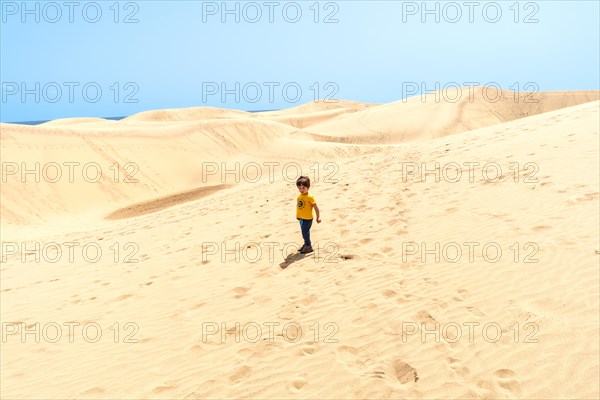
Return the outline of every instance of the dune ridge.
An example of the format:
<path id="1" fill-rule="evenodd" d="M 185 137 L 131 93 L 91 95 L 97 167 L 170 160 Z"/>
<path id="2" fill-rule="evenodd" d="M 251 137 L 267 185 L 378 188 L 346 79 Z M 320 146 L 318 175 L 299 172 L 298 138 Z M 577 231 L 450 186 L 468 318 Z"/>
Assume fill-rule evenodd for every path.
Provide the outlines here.
<path id="1" fill-rule="evenodd" d="M 410 98 L 344 115 L 336 119 L 310 126 L 312 132 L 337 138 L 341 137 L 348 141 L 370 143 L 401 143 L 414 140 L 433 139 L 531 116 L 600 99 L 600 91 L 546 92 L 531 94 L 501 90 L 498 95 L 495 89 L 487 89 L 483 87 L 474 87 L 448 90 Z"/>

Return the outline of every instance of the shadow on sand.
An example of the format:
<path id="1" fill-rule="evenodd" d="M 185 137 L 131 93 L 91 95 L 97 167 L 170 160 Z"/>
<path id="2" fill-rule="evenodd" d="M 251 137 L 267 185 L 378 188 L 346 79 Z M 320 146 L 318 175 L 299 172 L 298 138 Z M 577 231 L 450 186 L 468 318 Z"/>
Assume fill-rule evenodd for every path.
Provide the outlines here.
<path id="1" fill-rule="evenodd" d="M 177 205 L 204 197 L 232 186 L 230 185 L 224 184 L 220 185 L 201 187 L 185 191 L 138 203 L 119 209 L 104 218 L 113 220 L 118 219 L 129 218 L 156 212 Z"/>
<path id="2" fill-rule="evenodd" d="M 309 256 L 311 256 L 315 253 L 302 254 L 298 252 L 298 253 L 291 254 L 287 256 L 285 260 L 281 263 L 279 265 L 281 269 L 285 269 L 286 268 L 293 263 L 301 260 Z"/>

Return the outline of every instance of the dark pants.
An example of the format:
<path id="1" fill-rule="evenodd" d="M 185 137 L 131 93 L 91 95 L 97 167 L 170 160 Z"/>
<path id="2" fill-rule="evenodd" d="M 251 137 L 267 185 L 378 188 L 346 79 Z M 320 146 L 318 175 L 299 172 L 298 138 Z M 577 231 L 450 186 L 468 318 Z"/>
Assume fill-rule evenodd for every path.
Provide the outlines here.
<path id="1" fill-rule="evenodd" d="M 304 245 L 307 246 L 311 247 L 310 234 L 310 229 L 312 225 L 313 220 L 311 218 L 310 220 L 304 219 L 298 219 L 301 227 L 302 235 L 302 236 L 304 240 Z"/>

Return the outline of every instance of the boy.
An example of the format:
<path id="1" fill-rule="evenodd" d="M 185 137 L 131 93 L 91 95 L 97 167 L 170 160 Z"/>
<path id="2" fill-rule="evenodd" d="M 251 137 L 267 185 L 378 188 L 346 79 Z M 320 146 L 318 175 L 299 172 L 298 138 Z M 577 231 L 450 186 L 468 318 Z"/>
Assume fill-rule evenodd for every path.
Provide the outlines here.
<path id="1" fill-rule="evenodd" d="M 297 204 L 296 217 L 299 221 L 304 241 L 304 245 L 298 250 L 302 254 L 313 253 L 312 245 L 310 239 L 310 229 L 312 225 L 313 217 L 312 211 L 314 207 L 316 213 L 317 223 L 321 222 L 319 209 L 315 201 L 314 197 L 309 195 L 308 191 L 310 187 L 310 179 L 305 176 L 300 176 L 297 181 L 296 184 L 300 193 L 297 198 Z"/>

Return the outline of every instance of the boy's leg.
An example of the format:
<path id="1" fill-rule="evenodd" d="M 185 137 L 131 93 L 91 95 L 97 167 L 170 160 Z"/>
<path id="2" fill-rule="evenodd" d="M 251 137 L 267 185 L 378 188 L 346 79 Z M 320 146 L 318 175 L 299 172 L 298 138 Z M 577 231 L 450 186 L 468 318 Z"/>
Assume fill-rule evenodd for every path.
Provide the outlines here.
<path id="1" fill-rule="evenodd" d="M 301 220 L 302 235 L 304 240 L 304 245 L 307 247 L 311 247 L 310 233 L 310 229 L 312 225 L 312 220 Z"/>
<path id="2" fill-rule="evenodd" d="M 300 222 L 301 232 L 304 240 L 304 231 L 302 225 L 303 227 L 303 220 L 298 218 L 299 224 Z M 302 244 L 300 248 L 297 250 L 300 252 L 304 249 L 305 245 L 306 244 Z"/>

